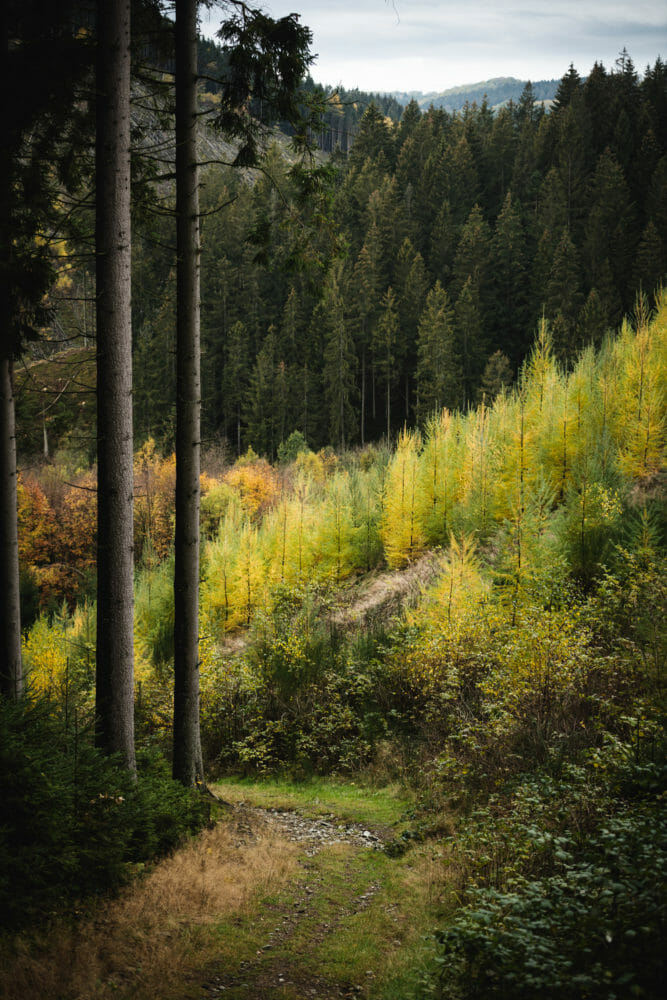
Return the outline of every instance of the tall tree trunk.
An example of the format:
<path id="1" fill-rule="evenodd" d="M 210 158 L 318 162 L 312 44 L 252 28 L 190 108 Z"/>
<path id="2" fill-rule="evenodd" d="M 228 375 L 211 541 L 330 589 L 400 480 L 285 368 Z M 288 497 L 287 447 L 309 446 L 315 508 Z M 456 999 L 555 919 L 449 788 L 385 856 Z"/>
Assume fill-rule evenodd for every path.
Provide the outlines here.
<path id="1" fill-rule="evenodd" d="M 13 699 L 20 697 L 23 687 L 21 653 L 20 598 L 17 518 L 17 480 L 14 395 L 13 390 L 13 351 L 9 291 L 9 280 L 12 250 L 11 215 L 11 154 L 9 145 L 6 138 L 0 149 L 0 273 L 2 280 L 0 287 L 0 694 Z M 5 99 L 9 98 L 11 82 L 9 78 L 8 57 L 10 35 L 7 9 L 0 11 L 0 83 Z"/>
<path id="2" fill-rule="evenodd" d="M 96 675 L 96 742 L 103 750 L 121 754 L 127 768 L 135 770 L 134 731 L 133 579 L 133 468 L 131 287 L 130 166 L 130 0 L 99 0 L 97 7 L 98 54 L 97 71 L 96 204 L 97 311 L 98 498 L 98 607 Z"/>
<path id="3" fill-rule="evenodd" d="M 365 446 L 365 414 L 366 374 L 366 361 L 365 344 L 362 348 L 361 371 L 361 406 L 360 429 L 361 444 L 362 448 Z"/>
<path id="4" fill-rule="evenodd" d="M 196 147 L 197 0 L 176 0 L 176 199 L 177 221 L 177 377 L 176 424 L 176 509 L 174 586 L 175 622 L 173 776 L 188 787 L 203 781 L 199 715 L 199 519 L 200 497 L 200 260 L 198 174 Z"/>
<path id="5" fill-rule="evenodd" d="M 0 694 L 12 699 L 17 699 L 21 696 L 23 688 L 21 650 L 20 600 L 17 517 L 17 479 L 14 400 L 12 363 L 4 344 L 0 363 L 0 592 Z M 9 349 L 7 329 L 3 328 L 0 334 L 6 341 Z"/>

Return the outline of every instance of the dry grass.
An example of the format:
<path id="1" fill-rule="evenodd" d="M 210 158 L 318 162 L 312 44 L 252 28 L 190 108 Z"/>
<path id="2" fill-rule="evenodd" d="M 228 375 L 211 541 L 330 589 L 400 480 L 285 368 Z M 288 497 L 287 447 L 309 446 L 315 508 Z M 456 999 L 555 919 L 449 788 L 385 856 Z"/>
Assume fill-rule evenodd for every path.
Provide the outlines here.
<path id="1" fill-rule="evenodd" d="M 38 940 L 17 939 L 0 954 L 0 999 L 5 1000 L 104 1000 L 108 997 L 167 998 L 170 983 L 182 982 L 193 971 L 201 968 L 221 952 L 214 928 L 217 920 L 250 913 L 265 893 L 282 887 L 295 870 L 298 848 L 259 829 L 248 843 L 239 844 L 239 836 L 229 823 L 220 823 L 159 864 L 151 874 L 127 889 L 118 899 L 97 905 L 94 915 L 74 925 L 57 924 Z"/>

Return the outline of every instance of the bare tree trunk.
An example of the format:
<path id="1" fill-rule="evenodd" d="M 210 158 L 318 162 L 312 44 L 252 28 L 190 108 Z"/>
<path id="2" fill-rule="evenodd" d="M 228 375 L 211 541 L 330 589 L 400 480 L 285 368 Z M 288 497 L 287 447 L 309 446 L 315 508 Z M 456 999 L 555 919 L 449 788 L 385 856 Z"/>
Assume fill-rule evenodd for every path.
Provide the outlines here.
<path id="1" fill-rule="evenodd" d="M 9 291 L 8 287 L 12 254 L 11 209 L 11 157 L 10 146 L 6 139 L 0 147 L 0 273 L 2 280 L 0 287 L 0 695 L 18 700 L 23 689 L 21 650 L 20 595 L 17 516 L 17 479 L 14 396 L 13 391 L 13 351 Z M 8 100 L 11 85 L 8 61 L 10 38 L 8 11 L 3 7 L 0 16 L 0 87 Z"/>
<path id="2" fill-rule="evenodd" d="M 98 463 L 98 603 L 96 679 L 96 743 L 107 752 L 121 754 L 127 768 L 135 770 L 134 729 L 133 580 L 133 476 L 130 179 L 130 0 L 98 0 L 97 11 L 98 44 L 96 166 L 97 344 Z"/>
<path id="3" fill-rule="evenodd" d="M 360 428 L 361 446 L 365 447 L 365 413 L 366 377 L 366 357 L 365 346 L 362 346 L 361 377 L 361 413 Z"/>
<path id="4" fill-rule="evenodd" d="M 16 701 L 21 695 L 23 690 L 21 650 L 20 599 L 17 516 L 17 478 L 12 359 L 3 350 L 0 365 L 0 603 L 0 694 Z M 8 340 L 7 330 L 3 329 L 0 335 Z"/>
<path id="5" fill-rule="evenodd" d="M 198 181 L 196 145 L 197 0 L 176 0 L 176 195 L 177 217 L 177 377 L 176 420 L 176 509 L 174 586 L 175 622 L 173 776 L 188 787 L 203 781 L 199 712 L 199 519 L 200 497 L 200 257 Z"/>

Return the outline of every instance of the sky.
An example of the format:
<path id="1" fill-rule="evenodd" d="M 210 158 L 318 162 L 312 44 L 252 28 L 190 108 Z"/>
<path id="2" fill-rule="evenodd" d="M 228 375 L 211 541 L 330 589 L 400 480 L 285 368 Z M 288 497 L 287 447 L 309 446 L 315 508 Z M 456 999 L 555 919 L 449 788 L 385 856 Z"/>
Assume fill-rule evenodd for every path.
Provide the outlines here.
<path id="1" fill-rule="evenodd" d="M 571 63 L 585 77 L 597 59 L 610 71 L 624 46 L 640 73 L 659 56 L 667 61 L 667 3 L 663 0 L 516 0 L 451 0 L 445 3 L 430 0 L 257 0 L 257 5 L 275 18 L 295 12 L 313 33 L 312 50 L 317 56 L 310 73 L 318 83 L 377 92 L 404 91 L 439 92 L 452 87 L 505 76 L 534 81 L 562 77 Z M 202 21 L 202 33 L 212 36 L 215 26 Z"/>

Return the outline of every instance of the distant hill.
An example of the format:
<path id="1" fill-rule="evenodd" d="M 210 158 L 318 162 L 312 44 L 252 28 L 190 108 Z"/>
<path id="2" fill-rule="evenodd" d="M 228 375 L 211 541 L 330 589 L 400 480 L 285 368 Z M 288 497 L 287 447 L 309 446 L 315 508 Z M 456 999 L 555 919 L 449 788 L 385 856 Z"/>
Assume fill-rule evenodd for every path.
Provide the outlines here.
<path id="1" fill-rule="evenodd" d="M 441 92 L 392 92 L 392 96 L 400 103 L 405 105 L 414 99 L 424 109 L 432 105 L 437 108 L 443 108 L 450 112 L 458 110 L 468 103 L 475 102 L 479 105 L 486 96 L 489 105 L 493 108 L 503 105 L 511 100 L 518 101 L 527 81 L 509 77 L 500 77 L 477 83 L 458 86 Z M 531 81 L 536 101 L 550 101 L 554 99 L 560 80 Z"/>

